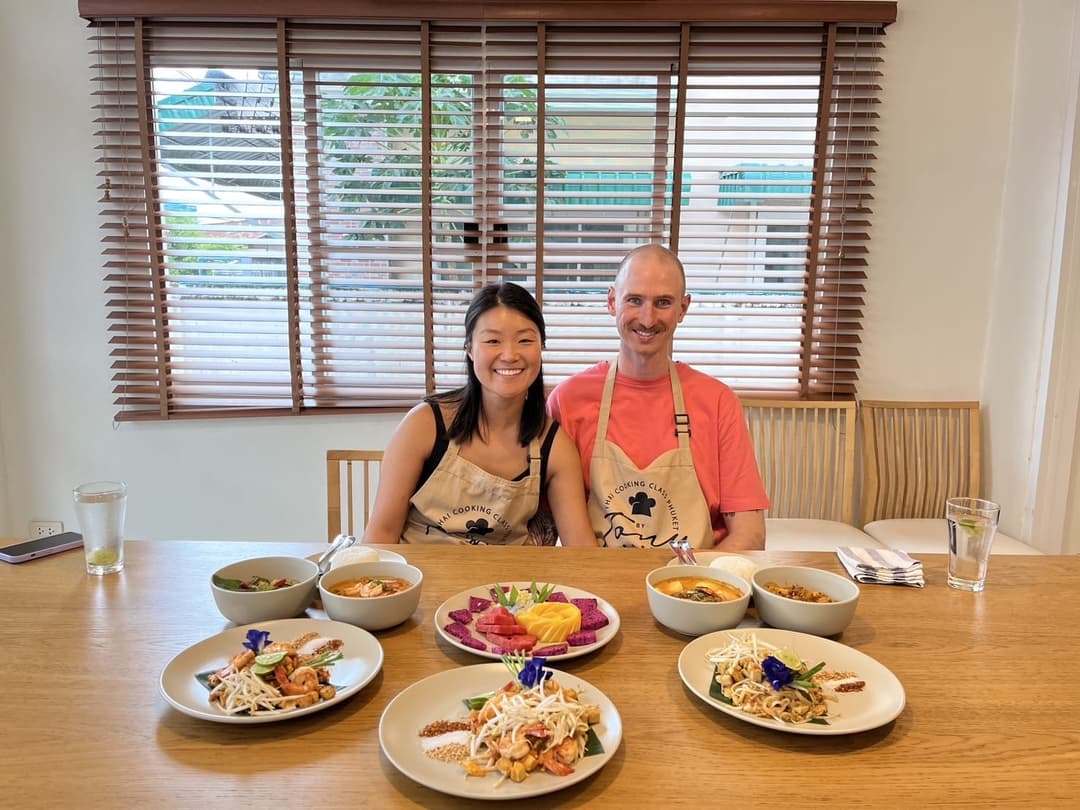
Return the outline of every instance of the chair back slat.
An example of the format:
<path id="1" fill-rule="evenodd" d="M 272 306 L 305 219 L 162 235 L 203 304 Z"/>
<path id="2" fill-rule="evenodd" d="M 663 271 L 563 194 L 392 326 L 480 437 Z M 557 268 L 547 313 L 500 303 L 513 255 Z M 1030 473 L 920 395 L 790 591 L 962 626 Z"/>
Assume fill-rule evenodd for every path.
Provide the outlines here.
<path id="1" fill-rule="evenodd" d="M 383 450 L 326 450 L 327 510 L 328 541 L 332 541 L 339 533 L 361 536 L 367 523 L 377 486 Z"/>
<path id="2" fill-rule="evenodd" d="M 765 488 L 772 505 L 766 516 L 776 518 L 809 518 L 852 523 L 854 508 L 854 484 L 856 404 L 852 401 L 800 401 L 744 399 L 742 405 Z"/>
<path id="3" fill-rule="evenodd" d="M 946 498 L 956 496 L 979 497 L 981 455 L 979 403 L 967 401 L 945 402 L 912 402 L 864 400 L 859 405 L 862 445 L 862 492 L 860 522 L 864 524 L 883 519 L 943 517 Z"/>

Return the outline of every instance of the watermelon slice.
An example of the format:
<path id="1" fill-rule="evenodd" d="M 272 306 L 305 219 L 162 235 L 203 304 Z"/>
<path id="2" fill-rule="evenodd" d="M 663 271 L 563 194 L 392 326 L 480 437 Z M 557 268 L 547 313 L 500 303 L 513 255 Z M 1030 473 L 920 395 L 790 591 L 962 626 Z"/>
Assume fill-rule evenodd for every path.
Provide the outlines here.
<path id="1" fill-rule="evenodd" d="M 508 651 L 527 651 L 535 647 L 537 640 L 535 636 L 529 634 L 509 635 L 505 635 L 494 633 L 486 633 L 486 638 L 494 647 L 498 647 Z"/>
<path id="2" fill-rule="evenodd" d="M 484 633 L 492 633 L 504 635 L 522 635 L 527 633 L 526 628 L 516 623 L 512 624 L 498 623 L 489 623 L 478 620 L 476 627 L 477 631 Z"/>

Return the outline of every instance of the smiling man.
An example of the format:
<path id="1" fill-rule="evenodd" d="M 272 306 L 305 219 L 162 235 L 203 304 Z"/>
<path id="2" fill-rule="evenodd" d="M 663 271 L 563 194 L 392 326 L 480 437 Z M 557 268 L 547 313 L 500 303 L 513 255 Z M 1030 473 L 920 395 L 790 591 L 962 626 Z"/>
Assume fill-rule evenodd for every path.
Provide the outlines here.
<path id="1" fill-rule="evenodd" d="M 590 519 L 598 540 L 606 546 L 662 546 L 672 537 L 688 537 L 694 546 L 730 550 L 765 548 L 764 510 L 769 507 L 738 398 L 723 382 L 672 359 L 674 334 L 690 306 L 683 265 L 674 253 L 658 245 L 644 245 L 626 255 L 608 292 L 608 311 L 614 316 L 621 343 L 617 362 L 604 361 L 557 385 L 548 398 L 548 410 L 575 442 L 584 467 Z"/>

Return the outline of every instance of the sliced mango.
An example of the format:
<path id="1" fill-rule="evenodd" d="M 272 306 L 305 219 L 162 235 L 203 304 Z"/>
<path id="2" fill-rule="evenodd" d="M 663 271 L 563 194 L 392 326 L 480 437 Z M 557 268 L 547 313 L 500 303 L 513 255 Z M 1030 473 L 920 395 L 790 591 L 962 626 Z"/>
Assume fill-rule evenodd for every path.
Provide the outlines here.
<path id="1" fill-rule="evenodd" d="M 574 604 L 560 602 L 544 602 L 533 606 L 516 614 L 517 621 L 532 635 L 536 636 L 539 643 L 547 644 L 564 642 L 569 635 L 579 632 L 581 627 L 581 612 Z"/>

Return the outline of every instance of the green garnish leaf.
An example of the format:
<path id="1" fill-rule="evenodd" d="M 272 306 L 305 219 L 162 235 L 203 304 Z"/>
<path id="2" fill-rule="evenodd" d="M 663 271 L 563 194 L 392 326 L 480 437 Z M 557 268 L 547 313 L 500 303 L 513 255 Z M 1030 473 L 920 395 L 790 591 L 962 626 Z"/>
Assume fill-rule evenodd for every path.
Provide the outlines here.
<path id="1" fill-rule="evenodd" d="M 720 684 L 716 679 L 718 674 L 719 667 L 714 665 L 714 671 L 710 683 L 709 696 L 728 705 L 733 705 L 732 699 L 725 695 Z"/>
<path id="2" fill-rule="evenodd" d="M 236 591 L 241 589 L 242 580 L 238 579 L 224 578 L 215 574 L 212 577 L 213 584 L 223 589 Z"/>
<path id="3" fill-rule="evenodd" d="M 591 725 L 587 731 L 584 753 L 584 757 L 603 753 L 604 751 L 602 744 Z"/>
<path id="4" fill-rule="evenodd" d="M 519 650 L 515 652 L 501 656 L 502 661 L 516 680 L 527 663 L 527 657 L 524 651 Z"/>
<path id="5" fill-rule="evenodd" d="M 315 668 L 332 666 L 335 663 L 343 658 L 344 654 L 339 650 L 329 650 L 322 653 L 310 661 L 303 665 Z"/>
<path id="6" fill-rule="evenodd" d="M 820 717 L 816 717 L 806 722 L 819 725 L 830 725 L 827 719 Z"/>
<path id="7" fill-rule="evenodd" d="M 556 587 L 552 584 L 546 584 L 542 586 L 538 586 L 536 582 L 532 581 L 530 591 L 532 596 L 533 602 L 538 604 L 546 602 Z"/>
<path id="8" fill-rule="evenodd" d="M 799 673 L 798 678 L 799 680 L 810 681 L 811 678 L 825 667 L 825 662 L 821 662 L 809 670 Z"/>
<path id="9" fill-rule="evenodd" d="M 484 707 L 495 693 L 491 692 L 463 699 L 463 702 L 469 710 L 478 710 Z"/>
<path id="10" fill-rule="evenodd" d="M 514 585 L 509 591 L 505 591 L 499 583 L 495 583 L 491 590 L 492 594 L 499 605 L 508 608 L 515 607 L 520 593 Z"/>

